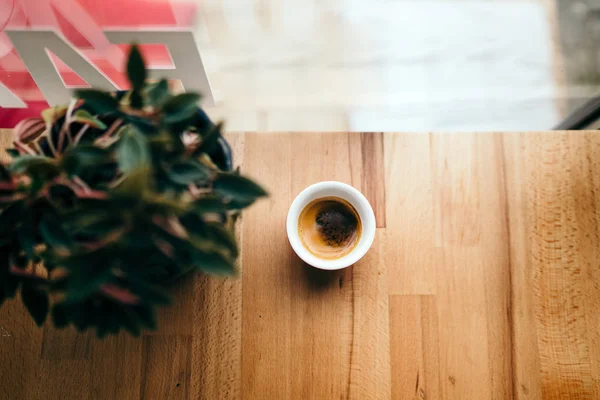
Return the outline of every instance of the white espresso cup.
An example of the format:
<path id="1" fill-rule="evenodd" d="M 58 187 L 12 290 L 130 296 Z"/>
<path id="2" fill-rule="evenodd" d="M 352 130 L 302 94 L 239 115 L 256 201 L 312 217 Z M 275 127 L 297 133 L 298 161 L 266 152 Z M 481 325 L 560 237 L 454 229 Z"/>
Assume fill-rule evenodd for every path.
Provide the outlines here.
<path id="1" fill-rule="evenodd" d="M 376 229 L 376 223 L 374 213 L 371 206 L 363 194 L 350 185 L 335 181 L 324 181 L 312 185 L 303 190 L 292 203 L 288 213 L 286 226 L 288 239 L 295 253 L 305 262 L 314 267 L 325 270 L 336 270 L 348 267 L 362 258 L 370 248 L 374 240 Z M 299 216 L 305 207 L 314 200 L 326 197 L 339 197 L 352 205 L 358 214 L 362 227 L 361 235 L 358 242 L 352 251 L 338 259 L 326 259 L 320 258 L 308 251 L 302 243 L 298 229 Z"/>

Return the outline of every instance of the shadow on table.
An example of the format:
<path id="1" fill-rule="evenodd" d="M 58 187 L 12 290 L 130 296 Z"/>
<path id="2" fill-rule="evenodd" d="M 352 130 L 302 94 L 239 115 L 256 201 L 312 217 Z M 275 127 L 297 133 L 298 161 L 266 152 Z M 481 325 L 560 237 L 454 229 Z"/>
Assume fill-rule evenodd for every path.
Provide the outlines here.
<path id="1" fill-rule="evenodd" d="M 351 267 L 345 269 L 332 271 L 322 270 L 311 266 L 304 262 L 300 261 L 302 265 L 302 269 L 308 286 L 314 290 L 322 291 L 334 288 L 339 288 L 341 289 L 346 280 L 346 271 L 351 271 Z"/>

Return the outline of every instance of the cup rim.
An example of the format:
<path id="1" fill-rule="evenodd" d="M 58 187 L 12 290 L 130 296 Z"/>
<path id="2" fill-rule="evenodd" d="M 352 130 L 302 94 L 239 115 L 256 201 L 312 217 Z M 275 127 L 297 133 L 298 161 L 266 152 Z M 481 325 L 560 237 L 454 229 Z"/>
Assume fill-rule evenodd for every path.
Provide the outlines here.
<path id="1" fill-rule="evenodd" d="M 372 245 L 376 231 L 376 224 L 373 209 L 364 195 L 351 185 L 336 181 L 323 181 L 308 186 L 297 195 L 289 209 L 286 224 L 287 236 L 291 246 L 296 254 L 305 262 L 313 267 L 325 270 L 339 270 L 350 266 L 356 263 L 365 255 Z M 361 237 L 355 248 L 348 254 L 338 259 L 329 260 L 320 258 L 309 252 L 303 245 L 298 234 L 298 218 L 301 212 L 307 204 L 316 199 L 330 196 L 339 197 L 347 201 L 355 208 L 361 220 L 362 228 Z"/>

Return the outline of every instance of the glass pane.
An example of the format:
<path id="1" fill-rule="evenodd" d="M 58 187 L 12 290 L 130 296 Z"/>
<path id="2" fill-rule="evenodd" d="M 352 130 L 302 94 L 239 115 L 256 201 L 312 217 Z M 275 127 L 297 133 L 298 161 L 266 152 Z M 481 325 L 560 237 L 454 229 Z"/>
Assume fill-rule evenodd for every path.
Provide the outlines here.
<path id="1" fill-rule="evenodd" d="M 228 130 L 401 131 L 481 131 L 550 129 L 587 100 L 597 94 L 600 77 L 600 0 L 296 0 L 110 0 L 36 0 L 37 8 L 49 7 L 47 14 L 26 9 L 31 0 L 0 0 L 0 28 L 9 22 L 52 19 L 61 31 L 78 24 L 76 18 L 69 20 L 56 4 L 72 3 L 72 12 L 90 19 L 99 31 L 124 26 L 130 29 L 148 29 L 157 25 L 164 29 L 192 29 L 211 85 L 216 105 L 207 109 L 212 118 L 228 120 Z M 29 74 L 19 68 L 19 59 L 3 34 L 0 43 L 0 80 L 12 90 L 11 83 Z M 25 101 L 39 93 L 33 80 L 27 77 L 25 86 L 16 94 Z M 119 53 L 99 54 L 105 61 L 95 61 L 99 68 L 110 68 L 119 58 Z M 74 28 L 85 39 L 85 31 L 80 24 Z M 75 45 L 85 47 L 90 44 L 81 40 Z"/>

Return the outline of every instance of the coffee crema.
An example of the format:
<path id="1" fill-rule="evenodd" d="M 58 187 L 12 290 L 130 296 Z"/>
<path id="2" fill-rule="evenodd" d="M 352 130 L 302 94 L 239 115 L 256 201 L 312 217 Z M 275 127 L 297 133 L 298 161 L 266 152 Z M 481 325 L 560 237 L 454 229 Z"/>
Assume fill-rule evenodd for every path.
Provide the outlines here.
<path id="1" fill-rule="evenodd" d="M 315 199 L 303 208 L 298 219 L 298 233 L 304 247 L 315 256 L 324 259 L 338 259 L 350 253 L 358 244 L 362 230 L 362 226 L 358 213 L 350 203 L 340 198 L 331 196 Z"/>

